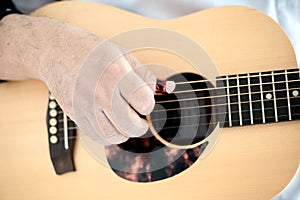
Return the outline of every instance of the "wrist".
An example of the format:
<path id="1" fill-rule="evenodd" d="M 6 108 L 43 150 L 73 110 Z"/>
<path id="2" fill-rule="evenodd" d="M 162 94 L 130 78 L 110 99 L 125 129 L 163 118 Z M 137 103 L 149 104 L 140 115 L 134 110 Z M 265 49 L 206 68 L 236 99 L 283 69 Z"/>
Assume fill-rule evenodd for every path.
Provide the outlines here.
<path id="1" fill-rule="evenodd" d="M 0 70 L 4 77 L 11 80 L 18 80 L 31 78 L 38 79 L 46 82 L 50 72 L 51 74 L 58 73 L 65 74 L 65 71 L 73 71 L 69 68 L 76 68 L 86 57 L 90 50 L 94 48 L 101 41 L 100 37 L 94 35 L 66 24 L 57 20 L 41 17 L 33 17 L 29 16 L 12 14 L 5 17 L 0 22 L 0 51 L 2 55 L 0 58 Z"/>
<path id="2" fill-rule="evenodd" d="M 39 79 L 40 79 L 46 83 L 53 82 L 60 80 L 63 81 L 75 76 L 78 72 L 80 67 L 92 49 L 96 47 L 103 39 L 100 37 L 83 30 L 77 28 L 59 21 L 51 19 L 44 19 L 48 30 L 44 30 L 44 34 L 42 34 L 45 38 L 46 43 L 42 45 L 43 47 L 41 52 L 38 58 L 38 71 L 37 75 Z M 50 84 L 53 85 L 54 83 Z"/>

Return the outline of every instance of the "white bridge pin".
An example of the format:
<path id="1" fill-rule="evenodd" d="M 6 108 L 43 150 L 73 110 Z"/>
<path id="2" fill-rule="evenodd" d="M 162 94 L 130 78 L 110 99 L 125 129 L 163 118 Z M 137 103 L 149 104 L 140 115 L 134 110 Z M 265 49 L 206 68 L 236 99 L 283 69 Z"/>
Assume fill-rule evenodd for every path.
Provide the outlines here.
<path id="1" fill-rule="evenodd" d="M 51 118 L 49 121 L 49 123 L 51 126 L 55 126 L 57 124 L 57 120 L 55 118 Z"/>
<path id="2" fill-rule="evenodd" d="M 54 135 L 53 134 L 50 138 L 50 142 L 53 144 L 56 144 L 58 141 L 58 137 Z"/>
<path id="3" fill-rule="evenodd" d="M 49 132 L 52 134 L 56 134 L 57 132 L 57 128 L 52 126 L 52 127 L 49 128 Z"/>
<path id="4" fill-rule="evenodd" d="M 50 101 L 49 103 L 49 107 L 50 109 L 54 109 L 57 105 L 55 101 Z"/>
<path id="5" fill-rule="evenodd" d="M 56 117 L 57 115 L 57 111 L 55 109 L 51 109 L 49 112 L 49 115 L 52 117 Z"/>

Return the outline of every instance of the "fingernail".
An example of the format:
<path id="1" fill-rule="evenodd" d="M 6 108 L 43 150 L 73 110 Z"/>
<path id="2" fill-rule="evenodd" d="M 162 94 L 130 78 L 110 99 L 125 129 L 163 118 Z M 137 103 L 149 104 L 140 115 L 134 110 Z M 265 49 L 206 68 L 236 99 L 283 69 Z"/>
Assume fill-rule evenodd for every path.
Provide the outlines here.
<path id="1" fill-rule="evenodd" d="M 156 86 L 156 92 L 161 93 L 170 93 L 175 89 L 176 85 L 174 81 L 159 80 L 158 78 Z"/>
<path id="2" fill-rule="evenodd" d="M 166 84 L 166 92 L 169 93 L 173 92 L 176 86 L 176 83 L 173 81 L 167 81 Z"/>

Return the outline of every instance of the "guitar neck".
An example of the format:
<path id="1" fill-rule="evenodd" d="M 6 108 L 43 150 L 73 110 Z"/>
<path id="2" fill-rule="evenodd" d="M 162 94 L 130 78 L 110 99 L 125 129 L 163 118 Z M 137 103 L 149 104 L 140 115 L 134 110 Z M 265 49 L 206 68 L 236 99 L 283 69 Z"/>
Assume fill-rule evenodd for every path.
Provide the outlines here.
<path id="1" fill-rule="evenodd" d="M 266 72 L 245 74 L 231 75 L 219 77 L 217 83 L 218 89 L 222 89 L 225 95 L 221 95 L 226 106 L 225 119 L 224 127 L 228 127 L 248 125 L 269 123 L 274 122 L 288 121 L 300 119 L 300 74 L 299 69 L 289 69 L 291 70 L 270 71 Z"/>

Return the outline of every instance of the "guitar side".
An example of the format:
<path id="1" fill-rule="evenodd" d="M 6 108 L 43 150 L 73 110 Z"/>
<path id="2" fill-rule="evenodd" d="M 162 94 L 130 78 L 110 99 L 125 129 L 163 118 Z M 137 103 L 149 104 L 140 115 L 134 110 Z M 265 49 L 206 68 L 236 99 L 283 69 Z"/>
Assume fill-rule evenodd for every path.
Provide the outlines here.
<path id="1" fill-rule="evenodd" d="M 93 159 L 78 142 L 75 153 L 76 172 L 59 176 L 55 175 L 51 165 L 48 149 L 45 118 L 46 114 L 48 93 L 47 89 L 42 83 L 34 81 L 4 83 L 0 85 L 0 107 L 1 111 L 0 120 L 0 153 L 2 157 L 0 195 L 2 199 L 61 199 L 65 198 L 80 199 L 120 198 L 179 199 L 185 198 L 222 199 L 267 199 L 275 195 L 285 187 L 296 171 L 300 158 L 300 148 L 298 144 L 300 140 L 299 130 L 300 126 L 299 122 L 292 122 L 227 129 L 223 130 L 221 137 L 215 148 L 207 158 L 198 161 L 188 170 L 171 179 L 149 184 L 132 183 L 121 179 L 113 174 L 111 170 L 103 166 Z M 39 15 L 45 15 L 63 20 L 80 27 L 108 37 L 124 31 L 145 26 L 162 27 L 178 31 L 187 35 L 202 45 L 214 61 L 221 74 L 230 74 L 289 68 L 296 65 L 295 55 L 290 43 L 280 28 L 266 16 L 252 9 L 228 7 L 208 10 L 170 21 L 158 21 L 145 18 L 109 7 L 96 4 L 67 2 L 48 6 L 34 14 Z M 177 67 L 179 71 L 194 71 L 187 63 L 171 55 L 149 51 L 135 53 L 143 63 L 153 62 L 164 63 Z M 109 24 L 118 24 L 122 20 L 128 21 L 120 26 L 109 26 Z M 95 25 L 102 23 L 102 27 Z"/>

